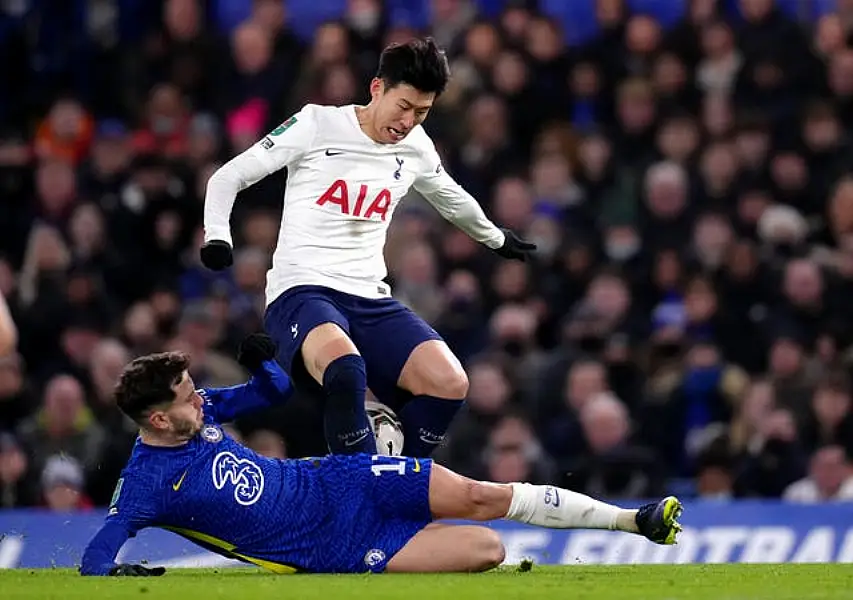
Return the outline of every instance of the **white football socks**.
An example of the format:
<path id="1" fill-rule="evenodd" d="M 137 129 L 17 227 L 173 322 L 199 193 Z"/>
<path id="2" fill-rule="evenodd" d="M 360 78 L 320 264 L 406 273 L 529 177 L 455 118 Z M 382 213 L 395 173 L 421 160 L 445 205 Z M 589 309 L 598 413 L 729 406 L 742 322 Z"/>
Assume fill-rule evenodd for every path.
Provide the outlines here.
<path id="1" fill-rule="evenodd" d="M 585 495 L 551 486 L 534 485 L 526 483 L 512 483 L 513 494 L 510 506 L 505 518 L 511 520 L 554 529 L 595 529 L 618 530 L 636 533 L 635 510 L 626 510 L 594 499 Z"/>

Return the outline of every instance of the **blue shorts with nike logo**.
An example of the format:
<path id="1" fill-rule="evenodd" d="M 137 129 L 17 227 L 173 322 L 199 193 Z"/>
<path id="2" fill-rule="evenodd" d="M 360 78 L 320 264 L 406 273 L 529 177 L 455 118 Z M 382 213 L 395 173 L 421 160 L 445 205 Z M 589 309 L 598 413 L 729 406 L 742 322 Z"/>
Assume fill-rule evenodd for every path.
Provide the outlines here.
<path id="1" fill-rule="evenodd" d="M 307 554 L 317 557 L 313 571 L 346 573 L 383 572 L 391 559 L 419 532 L 433 521 L 429 501 L 429 484 L 433 462 L 429 459 L 420 459 L 359 454 L 350 456 L 331 456 L 308 460 L 317 465 L 318 482 L 311 489 L 320 495 L 315 498 L 317 504 L 311 503 L 289 510 L 316 511 L 315 515 L 323 515 L 324 526 L 316 531 L 316 535 Z"/>
<path id="2" fill-rule="evenodd" d="M 265 329 L 278 345 L 280 363 L 291 377 L 297 389 L 305 393 L 322 394 L 322 388 L 306 371 L 300 351 L 305 337 L 314 328 L 325 323 L 335 323 L 350 336 L 365 361 L 368 387 L 379 400 L 397 411 L 411 395 L 396 386 L 401 372 L 412 351 L 423 342 L 442 339 L 439 334 L 422 319 L 396 299 L 390 298 L 373 299 L 360 297 L 321 286 L 297 286 L 284 292 L 268 306 L 264 320 Z"/>

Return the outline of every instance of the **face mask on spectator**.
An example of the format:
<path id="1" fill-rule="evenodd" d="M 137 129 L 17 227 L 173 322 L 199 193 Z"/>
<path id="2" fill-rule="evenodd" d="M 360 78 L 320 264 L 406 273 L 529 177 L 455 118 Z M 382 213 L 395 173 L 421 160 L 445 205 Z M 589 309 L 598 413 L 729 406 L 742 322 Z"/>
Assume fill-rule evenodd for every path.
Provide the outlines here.
<path id="1" fill-rule="evenodd" d="M 793 258 L 801 251 L 801 245 L 788 241 L 782 241 L 773 245 L 774 254 L 782 258 Z"/>
<path id="2" fill-rule="evenodd" d="M 605 251 L 608 257 L 609 258 L 614 261 L 624 261 L 633 257 L 640 251 L 640 242 L 638 241 L 628 241 L 613 243 L 605 243 Z"/>
<path id="3" fill-rule="evenodd" d="M 153 132 L 157 135 L 167 135 L 171 133 L 175 130 L 175 120 L 169 117 L 158 116 L 153 119 L 152 126 Z"/>
<path id="4" fill-rule="evenodd" d="M 353 29 L 361 33 L 369 33 L 375 30 L 378 26 L 381 14 L 380 11 L 371 8 L 357 11 L 349 15 L 348 22 Z"/>
<path id="5" fill-rule="evenodd" d="M 510 356 L 515 358 L 519 357 L 523 355 L 525 350 L 525 344 L 521 340 L 513 339 L 503 340 L 502 347 L 504 352 L 505 352 Z"/>

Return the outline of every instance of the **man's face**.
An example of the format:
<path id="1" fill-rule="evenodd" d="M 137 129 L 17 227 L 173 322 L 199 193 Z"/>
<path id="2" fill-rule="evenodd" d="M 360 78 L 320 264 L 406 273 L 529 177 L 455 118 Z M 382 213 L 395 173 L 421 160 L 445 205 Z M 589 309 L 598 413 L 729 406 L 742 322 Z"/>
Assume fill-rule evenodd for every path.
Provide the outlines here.
<path id="1" fill-rule="evenodd" d="M 376 105 L 375 121 L 376 139 L 381 143 L 396 143 L 402 141 L 411 130 L 424 121 L 435 100 L 435 93 L 420 91 L 408 84 L 402 83 L 393 87 L 388 87 L 381 79 L 374 79 L 371 84 L 371 96 Z"/>
<path id="2" fill-rule="evenodd" d="M 186 370 L 180 382 L 173 387 L 175 394 L 173 402 L 159 410 L 154 410 L 148 418 L 160 432 L 169 432 L 179 439 L 190 439 L 200 431 L 203 425 L 203 401 L 201 397 L 196 391 L 193 381 Z"/>

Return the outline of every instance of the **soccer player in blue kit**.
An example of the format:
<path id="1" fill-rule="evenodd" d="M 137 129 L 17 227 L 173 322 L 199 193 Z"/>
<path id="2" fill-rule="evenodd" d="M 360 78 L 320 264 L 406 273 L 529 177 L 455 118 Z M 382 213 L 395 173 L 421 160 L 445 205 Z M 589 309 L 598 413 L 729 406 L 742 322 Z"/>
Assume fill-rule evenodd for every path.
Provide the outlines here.
<path id="1" fill-rule="evenodd" d="M 606 529 L 638 533 L 659 544 L 675 544 L 682 507 L 674 496 L 635 510 L 622 509 L 568 490 L 524 483 L 500 484 L 471 480 L 440 466 L 430 459 L 362 454 L 283 460 L 264 457 L 243 446 L 224 432 L 220 424 L 273 403 L 286 402 L 293 392 L 289 378 L 274 361 L 275 344 L 264 334 L 254 334 L 242 342 L 237 359 L 253 373 L 247 384 L 221 389 L 196 390 L 187 370 L 190 360 L 182 353 L 164 353 L 138 357 L 126 367 L 115 390 L 118 406 L 141 426 L 136 445 L 117 485 L 104 524 L 85 550 L 80 570 L 83 575 L 143 576 L 162 575 L 164 568 L 114 562 L 123 544 L 143 528 L 156 527 L 173 531 L 214 552 L 280 573 L 465 572 L 489 570 L 504 561 L 504 548 L 496 531 L 483 526 L 434 523 L 441 519 L 488 521 L 502 518 L 544 527 Z"/>

